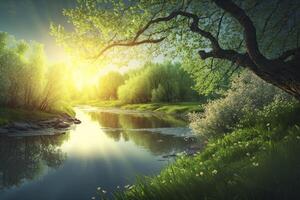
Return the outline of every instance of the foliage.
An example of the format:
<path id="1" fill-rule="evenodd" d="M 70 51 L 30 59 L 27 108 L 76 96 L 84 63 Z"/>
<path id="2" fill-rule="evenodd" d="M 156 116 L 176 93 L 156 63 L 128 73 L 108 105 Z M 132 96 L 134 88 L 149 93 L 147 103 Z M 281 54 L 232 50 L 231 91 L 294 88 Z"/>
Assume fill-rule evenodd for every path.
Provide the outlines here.
<path id="1" fill-rule="evenodd" d="M 46 58 L 43 47 L 42 45 L 34 42 L 28 43 L 24 41 L 17 41 L 6 33 L 0 32 L 0 82 L 0 105 L 15 108 L 19 108 L 32 109 L 44 111 L 49 111 L 68 97 L 67 87 L 70 79 L 67 72 L 66 66 L 59 64 L 51 66 L 46 63 Z"/>
<path id="2" fill-rule="evenodd" d="M 56 116 L 56 114 L 52 113 L 47 113 L 39 111 L 35 111 L 23 109 L 15 109 L 4 107 L 0 107 L 0 123 L 1 125 L 16 121 L 25 120 L 23 119 L 30 120 L 37 120 L 50 119 Z"/>
<path id="3" fill-rule="evenodd" d="M 6 33 L 1 33 L 2 45 L 0 55 L 0 63 L 1 69 L 0 80 L 1 94 L 0 103 L 3 105 L 8 105 L 12 107 L 23 106 L 33 107 L 36 106 L 41 90 L 41 81 L 42 79 L 41 74 L 45 67 L 43 60 L 43 51 L 40 45 L 36 44 L 32 44 L 31 46 L 23 41 L 17 42 L 13 40 L 15 39 L 9 37 Z M 28 52 L 28 56 L 24 55 Z"/>
<path id="4" fill-rule="evenodd" d="M 291 97 L 275 87 L 261 80 L 250 72 L 245 72 L 233 82 L 231 88 L 226 92 L 226 96 L 224 98 L 218 99 L 207 104 L 203 113 L 197 114 L 190 114 L 191 126 L 196 132 L 205 137 L 215 137 L 231 131 L 239 125 L 240 121 L 246 120 L 250 114 L 255 114 L 267 106 L 271 106 L 273 101 L 277 102 L 281 99 L 279 104 L 287 104 L 295 102 Z"/>
<path id="5" fill-rule="evenodd" d="M 124 82 L 124 78 L 120 73 L 116 72 L 109 72 L 109 73 L 100 78 L 98 91 L 98 95 L 101 100 L 115 100 L 118 98 L 117 93 L 118 89 Z"/>
<path id="6" fill-rule="evenodd" d="M 136 70 L 129 75 L 129 79 L 125 81 L 125 84 L 120 87 L 118 91 L 118 96 L 121 101 L 127 103 L 134 103 L 157 102 L 168 102 L 187 101 L 196 99 L 197 97 L 196 93 L 191 89 L 193 82 L 189 76 L 185 71 L 181 69 L 179 64 L 173 64 L 168 63 L 160 64 L 147 63 L 145 67 L 140 70 L 136 71 Z"/>
<path id="7" fill-rule="evenodd" d="M 137 52 L 132 56 L 153 54 L 155 40 L 163 39 L 155 49 L 157 53 L 178 60 L 183 60 L 186 68 L 197 81 L 197 89 L 206 94 L 212 92 L 220 87 L 225 88 L 232 74 L 239 70 L 235 59 L 228 61 L 221 57 L 212 58 L 208 56 L 205 60 L 199 60 L 199 52 L 209 52 L 213 47 L 209 38 L 191 28 L 193 20 L 188 16 L 179 15 L 157 22 L 156 19 L 163 19 L 175 11 L 188 12 L 198 17 L 197 26 L 203 32 L 207 32 L 218 41 L 220 48 L 227 50 L 233 50 L 241 55 L 247 54 L 243 28 L 233 16 L 216 5 L 215 1 L 200 1 L 194 0 L 188 1 L 176 0 L 168 1 L 130 0 L 125 2 L 121 0 L 108 1 L 104 0 L 79 0 L 76 8 L 66 9 L 63 13 L 74 28 L 71 32 L 60 25 L 51 24 L 51 34 L 67 48 L 74 51 L 78 51 L 90 58 L 96 58 L 108 47 L 118 43 L 123 47 L 115 48 L 111 51 L 106 51 L 103 59 L 120 58 L 120 53 L 125 51 L 128 58 L 130 49 L 123 46 L 132 46 L 140 44 L 148 44 L 147 46 L 139 47 Z M 267 58 L 275 58 L 287 50 L 299 47 L 299 33 L 300 25 L 298 16 L 299 10 L 299 3 L 292 0 L 283 1 L 257 0 L 247 0 L 243 1 L 234 1 L 253 21 L 260 51 Z M 142 42 L 150 39 L 153 43 Z"/>
<path id="8" fill-rule="evenodd" d="M 49 66 L 47 70 L 45 75 L 46 79 L 45 83 L 41 97 L 39 108 L 39 109 L 43 110 L 47 110 L 50 107 L 54 107 L 58 104 L 59 104 L 68 97 L 67 84 L 69 83 L 67 73 L 68 73 L 67 68 L 65 65 L 61 64 L 54 64 L 56 65 Z"/>
<path id="9" fill-rule="evenodd" d="M 162 171 L 159 176 L 151 177 L 145 177 L 138 179 L 136 184 L 126 188 L 125 191 L 117 190 L 114 194 L 114 199 L 140 199 L 187 199 L 191 200 L 196 199 L 284 199 L 299 199 L 299 193 L 297 189 L 300 185 L 299 181 L 300 175 L 298 171 L 298 167 L 300 163 L 299 155 L 300 151 L 300 128 L 298 124 L 300 123 L 300 105 L 299 104 L 277 104 L 276 109 L 272 106 L 259 114 L 265 116 L 263 120 L 259 119 L 254 115 L 253 123 L 243 127 L 237 128 L 227 135 L 222 138 L 217 138 L 210 141 L 204 151 L 191 156 L 183 156 L 179 158 L 172 164 Z M 268 120 L 269 124 L 264 123 Z"/>

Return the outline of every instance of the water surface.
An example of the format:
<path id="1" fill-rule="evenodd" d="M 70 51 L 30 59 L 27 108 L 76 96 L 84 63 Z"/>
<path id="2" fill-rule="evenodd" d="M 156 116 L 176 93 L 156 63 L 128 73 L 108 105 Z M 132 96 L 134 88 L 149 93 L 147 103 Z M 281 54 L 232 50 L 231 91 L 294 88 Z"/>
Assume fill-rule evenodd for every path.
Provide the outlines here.
<path id="1" fill-rule="evenodd" d="M 87 107 L 76 108 L 76 116 L 83 122 L 67 133 L 59 135 L 44 136 L 0 137 L 0 200 L 12 200 L 16 199 L 29 200 L 41 199 L 46 200 L 63 200 L 70 199 L 75 200 L 90 199 L 96 194 L 96 188 L 100 187 L 110 192 L 115 190 L 117 186 L 122 186 L 133 183 L 137 175 L 155 175 L 173 159 L 167 156 L 185 150 L 196 142 L 190 129 L 186 127 L 185 122 L 172 116 L 155 114 L 146 112 L 122 111 L 116 109 L 104 110 Z"/>

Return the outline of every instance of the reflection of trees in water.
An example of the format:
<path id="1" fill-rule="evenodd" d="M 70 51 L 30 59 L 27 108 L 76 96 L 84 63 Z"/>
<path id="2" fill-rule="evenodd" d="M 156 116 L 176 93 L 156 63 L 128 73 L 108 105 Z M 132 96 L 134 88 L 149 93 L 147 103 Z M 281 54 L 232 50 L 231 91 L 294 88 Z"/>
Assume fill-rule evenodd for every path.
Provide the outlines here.
<path id="1" fill-rule="evenodd" d="M 63 135 L 45 136 L 39 136 L 18 138 L 14 137 L 1 137 L 0 140 L 0 188 L 5 188 L 21 184 L 24 179 L 33 179 L 42 173 L 45 166 L 56 168 L 60 166 L 65 159 L 66 155 L 58 148 L 62 143 L 62 142 L 68 138 L 68 134 L 61 134 Z"/>
<path id="2" fill-rule="evenodd" d="M 167 127 L 171 127 L 174 125 L 169 122 L 165 120 L 161 119 L 157 117 L 151 116 L 146 117 L 144 116 L 125 115 L 119 115 L 120 125 L 121 123 L 122 128 L 126 129 L 143 128 L 148 128 Z"/>
<path id="3" fill-rule="evenodd" d="M 100 125 L 102 127 L 118 128 L 120 127 L 119 122 L 119 118 L 118 114 L 105 112 L 90 112 L 89 115 L 90 115 L 92 120 L 97 121 Z"/>
<path id="4" fill-rule="evenodd" d="M 118 141 L 122 138 L 126 141 L 130 140 L 137 145 L 142 147 L 148 150 L 157 155 L 163 154 L 167 154 L 173 152 L 177 152 L 185 150 L 187 147 L 196 142 L 190 140 L 186 141 L 181 137 L 177 137 L 156 132 L 143 131 L 141 130 L 136 131 L 131 129 L 154 128 L 168 127 L 172 127 L 176 126 L 180 123 L 186 123 L 177 119 L 167 116 L 163 119 L 156 116 L 142 115 L 122 114 L 103 112 L 94 112 L 90 114 L 92 119 L 98 121 L 101 127 L 121 128 L 124 130 L 105 130 L 105 134 L 116 141 Z"/>
<path id="5" fill-rule="evenodd" d="M 174 117 L 170 115 L 163 115 L 141 114 L 130 114 L 103 112 L 91 112 L 89 113 L 92 119 L 98 121 L 101 127 L 120 128 L 128 129 L 145 128 L 171 127 L 178 126 L 182 126 L 186 124 L 184 121 Z"/>

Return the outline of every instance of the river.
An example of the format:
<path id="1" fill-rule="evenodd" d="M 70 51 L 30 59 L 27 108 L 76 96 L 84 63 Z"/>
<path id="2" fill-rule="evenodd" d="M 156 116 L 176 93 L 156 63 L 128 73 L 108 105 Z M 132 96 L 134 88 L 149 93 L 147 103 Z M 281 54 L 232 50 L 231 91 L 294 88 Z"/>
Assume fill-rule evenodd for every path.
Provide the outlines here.
<path id="1" fill-rule="evenodd" d="M 156 175 L 169 163 L 174 161 L 174 157 L 170 156 L 184 151 L 196 143 L 192 132 L 182 120 L 170 115 L 161 115 L 147 112 L 125 111 L 114 109 L 101 109 L 92 107 L 82 106 L 75 109 L 77 118 L 83 122 L 65 134 L 36 136 L 0 137 L 0 200 L 65 200 L 69 199 L 76 200 L 90 199 L 96 195 L 97 188 L 100 187 L 110 193 L 118 187 L 124 188 L 125 185 L 133 184 L 138 175 Z"/>

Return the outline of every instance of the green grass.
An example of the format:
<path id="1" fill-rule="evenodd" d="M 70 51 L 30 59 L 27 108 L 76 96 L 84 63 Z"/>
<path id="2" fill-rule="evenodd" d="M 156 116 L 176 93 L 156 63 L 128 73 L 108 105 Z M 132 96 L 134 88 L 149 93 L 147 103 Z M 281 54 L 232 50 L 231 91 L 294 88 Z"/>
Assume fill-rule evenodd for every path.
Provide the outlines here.
<path id="1" fill-rule="evenodd" d="M 61 106 L 54 109 L 48 112 L 44 112 L 36 110 L 16 109 L 4 107 L 0 107 L 0 125 L 4 125 L 12 122 L 19 121 L 30 121 L 43 120 L 50 119 L 56 117 L 57 117 L 63 113 L 67 114 L 70 116 L 75 116 L 75 113 L 72 107 L 65 105 L 61 105 Z"/>
<path id="2" fill-rule="evenodd" d="M 58 115 L 62 114 L 66 114 L 72 117 L 75 117 L 76 114 L 72 106 L 73 105 L 66 104 L 68 103 L 61 102 L 61 103 L 57 105 L 48 112 L 51 113 Z"/>
<path id="3" fill-rule="evenodd" d="M 245 127 L 240 128 L 225 136 L 210 141 L 204 151 L 192 157 L 184 156 L 180 158 L 173 164 L 165 168 L 158 176 L 152 177 L 142 177 L 137 180 L 136 184 L 132 186 L 124 191 L 116 191 L 114 195 L 115 199 L 120 200 L 173 199 L 173 200 L 230 199 L 300 199 L 300 173 L 299 169 L 300 165 L 300 109 L 298 105 L 298 108 L 283 111 L 283 113 L 271 113 L 267 116 L 261 118 Z M 99 195 L 105 199 L 103 193 Z M 272 124 L 266 124 L 266 120 Z M 279 121 L 282 123 L 271 123 Z"/>
<path id="4" fill-rule="evenodd" d="M 171 114 L 186 114 L 190 112 L 201 112 L 204 110 L 203 109 L 200 102 L 188 102 L 168 103 L 153 103 L 133 104 L 125 104 L 119 101 L 102 101 L 98 102 L 93 101 L 95 102 L 88 102 L 89 105 L 101 107 L 115 107 L 123 109 L 130 110 L 147 111 L 164 113 Z"/>
<path id="5" fill-rule="evenodd" d="M 94 101 L 84 102 L 84 104 L 91 105 L 91 106 L 104 107 L 120 107 L 125 104 L 118 100 L 111 100 L 109 101 Z"/>
<path id="6" fill-rule="evenodd" d="M 22 109 L 16 109 L 1 107 L 0 110 L 0 125 L 6 124 L 10 122 L 17 121 L 29 121 L 43 119 L 48 119 L 56 116 L 57 115 L 53 113 L 49 113 L 38 111 L 33 111 Z"/>
<path id="7" fill-rule="evenodd" d="M 135 110 L 146 111 L 161 112 L 169 114 L 186 114 L 190 112 L 199 112 L 203 111 L 203 109 L 199 102 L 182 102 L 178 103 L 155 103 L 135 104 L 130 104 L 121 106 L 121 108 L 126 109 L 133 109 Z"/>

